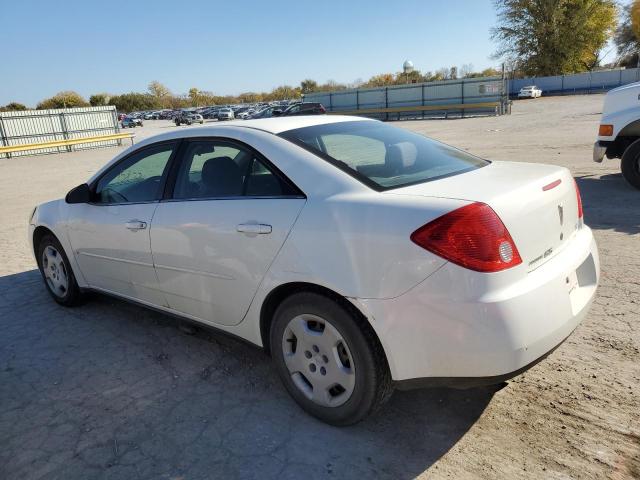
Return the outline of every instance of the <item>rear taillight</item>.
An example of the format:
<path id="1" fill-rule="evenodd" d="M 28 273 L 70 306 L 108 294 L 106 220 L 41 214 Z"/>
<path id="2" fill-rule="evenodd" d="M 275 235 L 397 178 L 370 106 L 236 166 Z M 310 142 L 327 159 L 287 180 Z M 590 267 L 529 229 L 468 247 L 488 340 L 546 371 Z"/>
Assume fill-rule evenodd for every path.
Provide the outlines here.
<path id="1" fill-rule="evenodd" d="M 579 188 L 574 178 L 574 183 L 576 192 L 577 200 L 578 218 L 581 219 L 583 218 L 583 207 L 580 193 Z"/>
<path id="2" fill-rule="evenodd" d="M 440 217 L 423 226 L 412 233 L 411 240 L 421 247 L 454 263 L 469 269 L 481 272 L 496 272 L 516 266 L 522 262 L 520 255 L 507 229 L 495 212 L 488 205 L 478 202 L 459 208 Z"/>

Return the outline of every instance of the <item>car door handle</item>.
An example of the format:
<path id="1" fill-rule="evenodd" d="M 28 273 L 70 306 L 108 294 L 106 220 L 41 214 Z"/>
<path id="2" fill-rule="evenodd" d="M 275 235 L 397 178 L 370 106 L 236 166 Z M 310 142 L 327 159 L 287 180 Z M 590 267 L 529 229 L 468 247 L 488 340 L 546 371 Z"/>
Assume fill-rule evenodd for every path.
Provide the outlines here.
<path id="1" fill-rule="evenodd" d="M 272 226 L 265 224 L 238 224 L 237 227 L 237 232 L 251 234 L 270 234 L 272 231 Z"/>
<path id="2" fill-rule="evenodd" d="M 137 220 L 134 219 L 129 221 L 125 223 L 126 228 L 130 230 L 139 230 L 146 229 L 147 225 L 147 223 L 143 221 Z"/>

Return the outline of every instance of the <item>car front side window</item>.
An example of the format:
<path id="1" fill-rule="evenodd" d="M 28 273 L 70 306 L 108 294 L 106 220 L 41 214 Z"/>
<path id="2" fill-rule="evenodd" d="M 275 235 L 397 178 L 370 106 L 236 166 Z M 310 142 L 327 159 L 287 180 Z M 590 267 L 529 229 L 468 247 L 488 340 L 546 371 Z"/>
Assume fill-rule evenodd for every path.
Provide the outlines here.
<path id="1" fill-rule="evenodd" d="M 136 152 L 117 164 L 99 179 L 95 189 L 94 203 L 102 204 L 139 203 L 160 200 L 162 193 L 163 177 L 175 147 L 175 143 L 166 143 L 149 147 Z"/>

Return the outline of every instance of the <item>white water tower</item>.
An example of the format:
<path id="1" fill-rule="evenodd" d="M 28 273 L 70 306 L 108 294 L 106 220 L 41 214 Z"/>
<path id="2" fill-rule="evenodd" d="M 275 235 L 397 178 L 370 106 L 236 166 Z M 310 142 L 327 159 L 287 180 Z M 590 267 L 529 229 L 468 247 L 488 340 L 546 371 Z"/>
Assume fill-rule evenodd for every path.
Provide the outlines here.
<path id="1" fill-rule="evenodd" d="M 405 75 L 405 83 L 409 83 L 409 74 L 411 74 L 414 70 L 414 63 L 409 60 L 405 60 L 403 64 L 403 71 Z"/>

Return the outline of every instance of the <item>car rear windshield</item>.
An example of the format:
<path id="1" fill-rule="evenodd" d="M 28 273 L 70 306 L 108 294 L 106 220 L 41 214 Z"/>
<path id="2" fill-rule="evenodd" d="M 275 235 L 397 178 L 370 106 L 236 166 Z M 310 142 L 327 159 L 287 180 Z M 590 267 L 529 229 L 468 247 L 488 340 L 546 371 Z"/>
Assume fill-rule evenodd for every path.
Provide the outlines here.
<path id="1" fill-rule="evenodd" d="M 487 165 L 489 162 L 455 148 L 401 128 L 394 127 L 378 121 L 349 121 L 311 126 L 282 132 L 280 136 L 316 154 L 372 188 L 381 191 L 438 179 L 470 171 Z"/>

